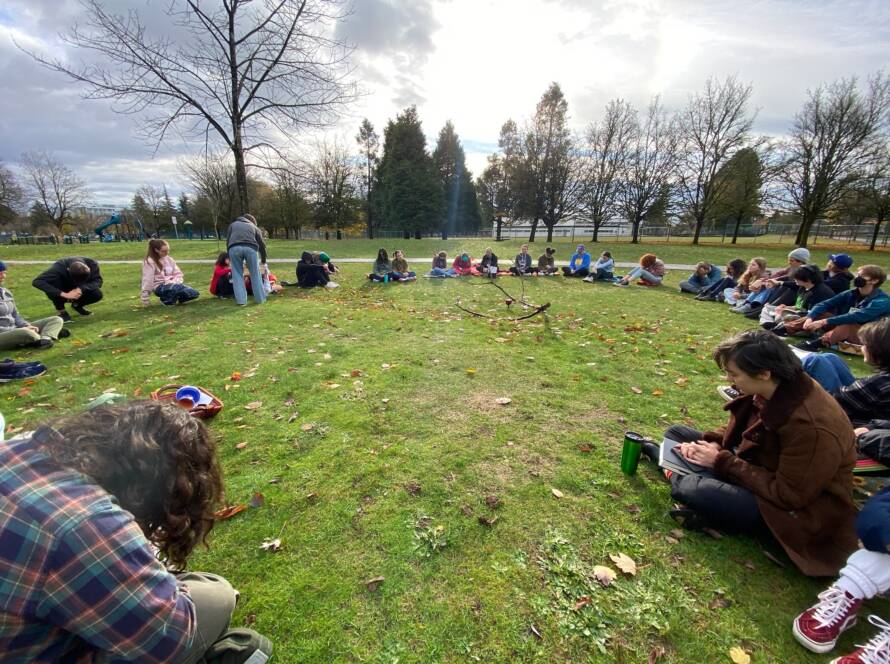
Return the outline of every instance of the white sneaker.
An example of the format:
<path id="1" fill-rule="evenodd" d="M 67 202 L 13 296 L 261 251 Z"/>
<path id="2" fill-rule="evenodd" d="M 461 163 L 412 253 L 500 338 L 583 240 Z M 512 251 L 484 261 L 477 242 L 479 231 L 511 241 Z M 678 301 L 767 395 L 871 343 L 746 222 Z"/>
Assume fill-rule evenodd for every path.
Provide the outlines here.
<path id="1" fill-rule="evenodd" d="M 593 283 L 594 282 L 594 278 L 591 276 L 587 276 L 589 277 L 585 277 L 582 281 L 589 283 Z"/>
<path id="2" fill-rule="evenodd" d="M 329 281 L 326 285 L 325 287 L 331 289 L 339 287 L 339 284 L 335 282 L 331 281 Z"/>

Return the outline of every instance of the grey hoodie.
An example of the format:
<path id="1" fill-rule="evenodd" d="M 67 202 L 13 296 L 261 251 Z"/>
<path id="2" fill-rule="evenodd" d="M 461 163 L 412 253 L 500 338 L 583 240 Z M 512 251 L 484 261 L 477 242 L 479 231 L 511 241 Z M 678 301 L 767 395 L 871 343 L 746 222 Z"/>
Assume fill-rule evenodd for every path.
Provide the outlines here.
<path id="1" fill-rule="evenodd" d="M 266 263 L 266 247 L 259 228 L 243 217 L 239 217 L 229 225 L 227 232 L 227 250 L 234 246 L 245 246 L 253 248 L 259 252 L 262 263 Z"/>
<path id="2" fill-rule="evenodd" d="M 12 329 L 26 327 L 29 323 L 21 317 L 17 310 L 12 293 L 6 288 L 0 287 L 0 331 L 7 331 Z"/>

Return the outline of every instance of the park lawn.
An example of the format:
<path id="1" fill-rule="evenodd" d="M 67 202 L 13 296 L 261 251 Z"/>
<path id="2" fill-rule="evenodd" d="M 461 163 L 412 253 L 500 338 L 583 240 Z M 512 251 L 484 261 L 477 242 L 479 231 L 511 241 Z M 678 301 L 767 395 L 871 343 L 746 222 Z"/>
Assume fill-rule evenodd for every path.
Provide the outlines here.
<path id="1" fill-rule="evenodd" d="M 644 661 L 654 651 L 659 662 L 729 662 L 729 649 L 742 646 L 757 663 L 826 661 L 803 650 L 791 637 L 790 622 L 827 585 L 767 559 L 758 543 L 738 537 L 673 536 L 668 486 L 648 462 L 629 480 L 618 471 L 623 430 L 631 428 L 657 438 L 670 423 L 689 422 L 708 429 L 726 420 L 715 387 L 723 381 L 709 356 L 714 344 L 750 323 L 714 303 L 698 303 L 674 291 L 682 273 L 670 272 L 666 288 L 618 288 L 559 278 L 499 279 L 512 295 L 551 305 L 549 315 L 518 323 L 486 321 L 461 313 L 454 302 L 497 316 L 509 315 L 500 292 L 479 279 L 425 280 L 407 284 L 369 284 L 360 265 L 346 265 L 337 290 L 287 290 L 264 305 L 241 308 L 208 296 L 201 278 L 202 299 L 179 308 L 139 307 L 139 266 L 106 265 L 106 298 L 69 326 L 73 336 L 45 352 L 22 351 L 18 358 L 44 360 L 51 371 L 29 384 L 4 385 L 2 411 L 15 429 L 79 409 L 107 389 L 142 397 L 169 382 L 201 385 L 224 399 L 226 408 L 209 424 L 218 437 L 229 503 L 248 503 L 256 492 L 265 500 L 215 527 L 209 550 L 197 550 L 191 567 L 224 574 L 242 593 L 234 625 L 249 625 L 273 638 L 277 662 Z M 42 267 L 16 264 L 7 276 L 22 313 L 33 319 L 52 313 L 46 298 L 27 285 Z M 594 568 L 620 552 L 636 560 L 638 571 L 603 588 L 591 579 Z M 872 635 L 865 620 L 841 640 L 843 649 Z M 274 554 L 259 548 L 265 538 L 281 538 L 282 549 Z M 380 575 L 385 580 L 374 590 L 364 583 Z M 851 361 L 855 374 L 867 371 L 859 360 Z M 868 606 L 888 614 L 886 603 Z"/>
<path id="2" fill-rule="evenodd" d="M 269 258 L 279 260 L 292 259 L 294 264 L 304 250 L 327 251 L 334 258 L 365 258 L 371 264 L 379 247 L 386 247 L 391 256 L 394 249 L 403 249 L 417 272 L 427 271 L 434 251 L 445 250 L 450 258 L 462 251 L 469 251 L 474 258 L 481 257 L 486 247 L 491 246 L 500 258 L 511 261 L 519 251 L 521 240 L 505 240 L 500 243 L 484 239 L 461 239 L 442 241 L 434 239 L 399 240 L 389 238 L 381 240 L 303 241 L 271 240 L 268 245 Z M 636 245 L 607 239 L 595 244 L 587 243 L 588 251 L 597 257 L 602 250 L 610 250 L 617 262 L 636 262 L 644 252 L 653 252 L 670 264 L 694 264 L 700 260 L 709 260 L 723 267 L 729 261 L 738 257 L 747 261 L 754 256 L 763 256 L 772 268 L 785 267 L 792 245 L 749 242 L 735 246 L 728 244 L 707 244 L 694 248 L 688 240 L 671 242 L 651 241 Z M 145 255 L 145 243 L 104 243 L 92 242 L 88 244 L 62 245 L 9 245 L 0 247 L 0 260 L 48 260 L 71 255 L 87 255 L 99 260 L 141 260 Z M 220 251 L 225 251 L 225 243 L 212 240 L 170 240 L 172 256 L 178 260 L 214 260 Z M 871 263 L 887 266 L 890 250 L 867 251 L 860 245 L 853 247 L 820 245 L 811 249 L 815 263 L 823 267 L 830 253 L 845 251 L 854 257 L 856 266 Z M 558 261 L 568 262 L 577 244 L 566 240 L 558 240 L 551 243 L 557 250 L 556 257 Z M 547 244 L 540 240 L 531 245 L 530 252 L 536 260 Z M 274 269 L 286 279 L 292 277 L 293 269 L 276 264 Z"/>

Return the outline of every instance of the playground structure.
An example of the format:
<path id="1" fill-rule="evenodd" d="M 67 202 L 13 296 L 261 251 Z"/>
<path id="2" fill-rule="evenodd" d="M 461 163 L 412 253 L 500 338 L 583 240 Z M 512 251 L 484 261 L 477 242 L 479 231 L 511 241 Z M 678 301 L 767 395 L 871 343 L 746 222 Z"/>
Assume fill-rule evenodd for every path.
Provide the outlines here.
<path id="1" fill-rule="evenodd" d="M 113 214 L 110 218 L 95 228 L 94 232 L 101 242 L 128 241 L 145 241 L 146 235 L 141 220 L 137 217 L 118 211 Z M 112 226 L 116 226 L 115 232 L 108 232 Z"/>

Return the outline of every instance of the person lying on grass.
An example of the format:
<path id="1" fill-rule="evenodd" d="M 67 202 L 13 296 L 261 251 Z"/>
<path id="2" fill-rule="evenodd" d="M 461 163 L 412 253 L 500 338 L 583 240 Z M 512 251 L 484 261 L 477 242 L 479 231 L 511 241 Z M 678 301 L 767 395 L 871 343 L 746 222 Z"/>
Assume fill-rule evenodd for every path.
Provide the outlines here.
<path id="1" fill-rule="evenodd" d="M 387 252 L 385 248 L 379 248 L 377 257 L 374 262 L 372 272 L 368 274 L 368 279 L 377 282 L 382 282 L 387 279 L 388 275 L 392 272 L 392 266 Z"/>
<path id="2" fill-rule="evenodd" d="M 681 292 L 697 294 L 721 280 L 722 276 L 721 269 L 717 266 L 705 261 L 702 261 L 697 264 L 694 272 L 685 280 L 680 282 L 679 287 Z"/>
<path id="3" fill-rule="evenodd" d="M 510 272 L 515 276 L 527 275 L 538 271 L 534 266 L 533 268 L 532 258 L 529 252 L 528 244 L 523 244 L 520 249 L 520 253 L 515 256 L 514 265 L 510 267 Z"/>
<path id="4" fill-rule="evenodd" d="M 711 301 L 723 301 L 723 294 L 726 289 L 734 289 L 746 268 L 745 262 L 740 258 L 732 259 L 726 266 L 725 271 L 725 276 L 709 286 L 701 289 L 695 297 L 696 300 Z"/>
<path id="5" fill-rule="evenodd" d="M 232 283 L 232 273 L 228 253 L 224 251 L 219 253 L 215 263 L 214 270 L 209 289 L 210 293 L 221 298 L 229 298 L 234 297 L 234 291 Z"/>
<path id="6" fill-rule="evenodd" d="M 864 504 L 856 522 L 856 533 L 863 547 L 851 554 L 833 584 L 819 595 L 817 603 L 796 617 L 792 626 L 793 635 L 805 648 L 816 653 L 827 653 L 834 648 L 841 634 L 855 624 L 863 602 L 890 590 L 890 487 L 885 487 Z M 831 661 L 840 664 L 874 664 L 890 662 L 890 623 L 872 614 L 868 620 L 878 631 L 872 639 L 849 654 Z"/>
<path id="7" fill-rule="evenodd" d="M 724 406 L 729 412 L 728 425 L 707 433 L 677 424 L 666 431 L 665 438 L 685 443 L 678 448 L 685 459 L 706 469 L 706 474 L 671 475 L 672 498 L 684 506 L 671 511 L 671 516 L 687 529 L 707 527 L 777 540 L 797 567 L 808 576 L 835 575 L 849 554 L 857 547 L 853 525 L 857 511 L 852 496 L 856 450 L 852 426 L 837 401 L 803 371 L 800 360 L 782 340 L 764 330 L 746 331 L 721 343 L 714 352 L 714 360 L 742 395 Z"/>
<path id="8" fill-rule="evenodd" d="M 430 277 L 442 278 L 455 277 L 457 272 L 452 268 L 448 268 L 447 259 L 447 255 L 445 251 L 440 251 L 433 256 L 430 272 L 426 275 Z"/>
<path id="9" fill-rule="evenodd" d="M 633 268 L 630 272 L 614 284 L 620 286 L 628 286 L 633 279 L 639 278 L 639 284 L 647 286 L 660 286 L 666 271 L 665 265 L 655 254 L 647 253 L 641 256 L 638 267 Z"/>
<path id="10" fill-rule="evenodd" d="M 833 296 L 833 291 L 823 281 L 822 273 L 815 265 L 806 265 L 794 269 L 790 275 L 797 290 L 794 302 L 778 304 L 765 303 L 759 313 L 759 322 L 764 329 L 770 330 L 780 336 L 786 336 L 784 324 L 788 321 L 798 319 L 819 303 Z"/>
<path id="11" fill-rule="evenodd" d="M 170 662 L 184 664 L 223 662 L 265 662 L 272 650 L 269 641 L 249 629 L 228 629 L 238 594 L 223 577 L 199 572 L 182 573 L 194 548 L 206 541 L 223 488 L 214 442 L 205 426 L 177 405 L 139 400 L 131 403 L 99 407 L 64 418 L 0 445 L 0 587 L 4 588 L 3 625 L 0 629 L 0 649 L 6 662 Z"/>
<path id="12" fill-rule="evenodd" d="M 165 240 L 157 239 L 150 239 L 148 245 L 147 253 L 142 265 L 142 282 L 140 295 L 143 306 L 149 306 L 151 293 L 156 295 L 164 305 L 170 305 L 183 304 L 199 297 L 198 291 L 184 283 L 184 274 L 169 254 L 170 250 L 169 245 Z"/>
<path id="13" fill-rule="evenodd" d="M 760 282 L 767 277 L 769 273 L 766 260 L 761 257 L 755 257 L 749 263 L 747 268 L 738 280 L 738 282 L 735 287 L 727 287 L 723 292 L 723 301 L 730 306 L 734 307 L 743 302 L 752 291 L 753 284 Z"/>
<path id="14" fill-rule="evenodd" d="M 391 280 L 402 282 L 404 282 L 416 280 L 416 273 L 410 270 L 406 259 L 402 250 L 395 249 L 392 264 Z"/>
<path id="15" fill-rule="evenodd" d="M 7 265 L 0 260 L 0 351 L 25 346 L 37 348 L 50 348 L 59 337 L 64 325 L 63 321 L 58 315 L 31 322 L 24 319 L 18 312 L 12 293 L 3 286 L 6 282 L 7 270 Z"/>
<path id="16" fill-rule="evenodd" d="M 538 273 L 545 276 L 549 276 L 557 273 L 558 271 L 556 266 L 554 257 L 555 253 L 555 249 L 548 246 L 538 260 Z"/>

